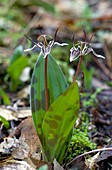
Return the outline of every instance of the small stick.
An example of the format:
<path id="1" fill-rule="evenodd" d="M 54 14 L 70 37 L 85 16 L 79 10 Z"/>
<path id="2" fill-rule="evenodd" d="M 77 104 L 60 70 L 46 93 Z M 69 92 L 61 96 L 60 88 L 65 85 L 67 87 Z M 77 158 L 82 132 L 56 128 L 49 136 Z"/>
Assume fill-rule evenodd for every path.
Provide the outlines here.
<path id="1" fill-rule="evenodd" d="M 84 153 L 76 157 L 70 162 L 66 165 L 68 166 L 79 158 L 83 157 L 84 156 L 95 152 L 108 151 L 112 151 L 112 146 L 111 148 L 107 148 L 97 149 L 90 151 Z"/>

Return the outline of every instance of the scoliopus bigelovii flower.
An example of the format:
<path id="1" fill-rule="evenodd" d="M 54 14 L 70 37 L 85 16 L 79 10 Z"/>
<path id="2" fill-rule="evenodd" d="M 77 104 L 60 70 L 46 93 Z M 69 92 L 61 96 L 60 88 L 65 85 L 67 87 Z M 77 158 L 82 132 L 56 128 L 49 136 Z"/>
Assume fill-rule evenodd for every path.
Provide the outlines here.
<path id="1" fill-rule="evenodd" d="M 77 46 L 73 46 L 70 50 L 70 62 L 74 61 L 75 60 L 81 56 L 84 56 L 90 53 L 91 53 L 95 56 L 99 58 L 105 59 L 105 57 L 101 55 L 97 54 L 96 53 L 91 46 L 91 44 L 87 42 L 79 41 L 78 40 L 78 44 L 75 45 Z"/>
<path id="2" fill-rule="evenodd" d="M 41 52 L 44 56 L 45 59 L 47 55 L 50 54 L 52 48 L 56 45 L 62 46 L 69 45 L 67 43 L 63 43 L 55 42 L 51 36 L 47 35 L 43 35 L 39 36 L 40 37 L 36 40 L 38 40 L 38 43 L 35 42 L 31 40 L 29 41 L 32 41 L 35 45 L 31 48 L 24 50 L 26 52 L 30 51 L 38 47 L 41 49 Z M 51 39 L 51 41 L 47 42 L 47 37 Z M 42 37 L 44 41 L 42 42 L 39 41 Z M 26 37 L 29 39 L 27 36 Z"/>

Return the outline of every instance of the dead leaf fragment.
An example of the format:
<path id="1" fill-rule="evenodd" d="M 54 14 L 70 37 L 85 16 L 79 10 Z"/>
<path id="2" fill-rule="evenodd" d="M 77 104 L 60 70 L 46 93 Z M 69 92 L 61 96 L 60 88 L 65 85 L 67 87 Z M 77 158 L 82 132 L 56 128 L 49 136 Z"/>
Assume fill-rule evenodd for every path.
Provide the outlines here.
<path id="1" fill-rule="evenodd" d="M 28 146 L 30 149 L 29 153 L 31 157 L 32 157 L 38 160 L 39 158 L 40 160 L 41 154 L 41 146 L 40 141 L 35 129 L 33 122 L 32 117 L 29 117 L 27 118 L 20 123 L 16 129 L 12 134 L 10 134 L 11 137 L 16 136 L 20 136 L 20 138 L 18 138 L 23 140 L 24 138 L 24 141 Z"/>
<path id="2" fill-rule="evenodd" d="M 0 170 L 35 170 L 35 168 L 33 168 L 25 161 L 9 160 L 11 161 L 6 161 L 8 162 L 3 165 L 0 165 Z"/>
<path id="3" fill-rule="evenodd" d="M 16 112 L 12 110 L 8 109 L 4 107 L 0 107 L 0 115 L 6 119 L 7 121 L 14 120 L 18 120 L 18 118 L 24 118 L 30 116 L 31 116 L 31 112 L 30 109 L 26 109 L 26 107 L 24 110 L 24 108 L 21 110 L 17 109 L 19 110 Z"/>
<path id="4" fill-rule="evenodd" d="M 19 140 L 19 146 L 15 148 L 13 152 L 12 153 L 13 158 L 20 160 L 21 159 L 22 160 L 26 158 L 28 158 L 30 150 L 29 146 L 25 143 L 25 138 L 20 137 Z"/>
<path id="5" fill-rule="evenodd" d="M 7 137 L 8 138 L 4 138 L 4 140 L 0 145 L 0 153 L 6 154 L 10 154 L 14 149 L 15 148 L 19 146 L 19 140 L 15 138 Z"/>
<path id="6" fill-rule="evenodd" d="M 98 169 L 97 160 L 99 156 L 100 152 L 99 152 L 92 157 L 88 159 L 85 159 L 85 163 L 87 166 L 88 167 L 92 170 L 96 170 L 97 167 Z"/>
<path id="7" fill-rule="evenodd" d="M 62 166 L 56 161 L 56 160 L 55 158 L 53 162 L 54 164 L 54 170 L 64 170 Z"/>

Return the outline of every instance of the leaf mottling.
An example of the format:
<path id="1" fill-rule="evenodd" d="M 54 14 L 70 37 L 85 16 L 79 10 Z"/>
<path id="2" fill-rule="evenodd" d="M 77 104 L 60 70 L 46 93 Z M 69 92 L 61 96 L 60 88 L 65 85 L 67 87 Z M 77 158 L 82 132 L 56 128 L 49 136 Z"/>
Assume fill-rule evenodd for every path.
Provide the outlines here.
<path id="1" fill-rule="evenodd" d="M 35 109 L 35 111 L 39 111 L 41 107 L 40 101 L 36 98 L 34 100 L 35 105 L 34 103 Z"/>
<path id="2" fill-rule="evenodd" d="M 65 141 L 66 137 L 62 136 L 64 137 L 61 137 L 60 142 L 61 142 Z"/>
<path id="3" fill-rule="evenodd" d="M 51 124 L 51 128 L 54 128 L 52 129 L 58 128 L 58 122 L 56 120 L 52 120 Z"/>
<path id="4" fill-rule="evenodd" d="M 61 121 L 62 119 L 62 117 L 58 115 L 55 115 L 54 117 L 57 121 Z"/>
<path id="5" fill-rule="evenodd" d="M 42 97 L 41 102 L 41 106 L 43 110 L 46 110 L 46 106 L 45 101 L 46 103 L 45 98 L 45 90 L 44 90 L 42 91 L 41 92 L 41 99 Z"/>
<path id="6" fill-rule="evenodd" d="M 48 119 L 49 120 L 45 119 L 44 121 L 47 125 L 48 123 L 48 127 L 49 126 L 53 129 L 58 128 L 58 122 L 56 120 Z"/>
<path id="7" fill-rule="evenodd" d="M 53 107 L 50 107 L 49 110 L 51 112 L 54 110 Z"/>
<path id="8" fill-rule="evenodd" d="M 37 124 L 39 125 L 37 127 L 41 129 L 41 124 Z"/>
<path id="9" fill-rule="evenodd" d="M 35 84 L 38 83 L 38 76 L 37 78 L 35 74 L 33 77 L 33 81 Z"/>
<path id="10" fill-rule="evenodd" d="M 55 144 L 55 139 L 53 138 L 54 139 L 49 139 L 48 142 L 51 146 L 54 146 Z"/>

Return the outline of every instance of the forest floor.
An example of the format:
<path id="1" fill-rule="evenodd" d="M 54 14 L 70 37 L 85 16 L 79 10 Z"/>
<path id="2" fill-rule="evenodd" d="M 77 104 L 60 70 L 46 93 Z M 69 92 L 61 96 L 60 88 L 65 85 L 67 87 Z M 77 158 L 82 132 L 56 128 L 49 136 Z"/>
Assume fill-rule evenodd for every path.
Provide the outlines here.
<path id="1" fill-rule="evenodd" d="M 61 42 L 66 42 L 70 44 L 68 47 L 64 48 L 57 47 L 52 49 L 51 53 L 59 64 L 63 71 L 67 79 L 69 84 L 72 83 L 72 79 L 77 67 L 78 61 L 70 63 L 69 58 L 70 53 L 69 51 L 73 44 L 79 41 L 88 41 L 91 36 L 95 33 L 91 41 L 92 47 L 98 54 L 105 56 L 105 60 L 96 57 L 91 55 L 84 56 L 81 66 L 80 73 L 77 80 L 81 90 L 81 109 L 80 109 L 78 126 L 74 125 L 75 128 L 86 133 L 89 142 L 85 144 L 89 146 L 84 147 L 84 142 L 78 141 L 78 137 L 75 142 L 81 147 L 74 146 L 70 146 L 67 154 L 66 165 L 62 165 L 64 169 L 85 170 L 112 170 L 112 71 L 112 2 L 108 0 L 97 1 L 93 2 L 89 0 L 72 1 L 66 0 L 67 1 L 60 0 L 62 1 L 55 0 L 53 6 L 51 1 L 40 1 L 36 2 L 36 0 L 26 1 L 24 4 L 21 0 L 18 2 L 12 0 L 9 4 L 7 0 L 0 3 L 1 16 L 0 19 L 0 131 L 0 169 L 3 170 L 27 170 L 25 169 L 34 170 L 45 164 L 47 164 L 50 170 L 51 166 L 48 162 L 41 161 L 41 145 L 32 121 L 29 98 L 30 94 L 30 82 L 33 69 L 39 53 L 39 48 L 30 53 L 24 53 L 24 49 L 33 46 L 25 37 L 24 34 L 26 35 L 36 42 L 37 38 L 40 34 L 47 34 L 53 36 L 55 35 L 55 31 L 59 28 L 58 35 L 57 33 L 56 41 Z M 80 155 L 89 151 L 95 150 L 99 148 L 99 151 L 88 154 L 78 157 Z M 100 151 L 101 148 L 110 148 L 110 150 Z M 21 59 L 18 61 L 16 60 L 25 55 L 25 60 Z M 76 154 L 71 154 L 71 148 L 74 153 L 77 150 Z M 81 73 L 85 74 L 84 75 L 83 79 Z M 73 43 L 73 34 L 75 39 Z M 87 32 L 85 36 L 84 30 Z M 83 129 L 86 128 L 86 132 Z M 60 165 L 58 168 L 61 169 Z"/>

